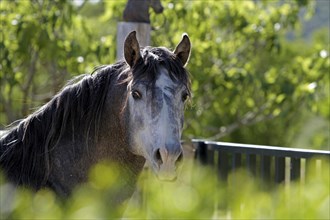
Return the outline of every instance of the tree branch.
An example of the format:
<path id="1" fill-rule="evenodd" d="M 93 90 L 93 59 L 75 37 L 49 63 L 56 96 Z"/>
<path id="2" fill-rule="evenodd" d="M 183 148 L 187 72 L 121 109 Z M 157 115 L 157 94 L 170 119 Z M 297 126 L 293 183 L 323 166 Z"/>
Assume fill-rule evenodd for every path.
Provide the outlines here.
<path id="1" fill-rule="evenodd" d="M 269 120 L 275 118 L 275 117 L 276 116 L 271 113 L 267 115 L 259 115 L 267 108 L 265 103 L 265 105 L 261 106 L 257 111 L 253 112 L 248 112 L 242 117 L 235 122 L 229 125 L 220 127 L 219 132 L 219 133 L 215 135 L 208 138 L 206 139 L 211 140 L 216 140 L 221 138 L 244 126 L 250 126 L 265 120 Z"/>

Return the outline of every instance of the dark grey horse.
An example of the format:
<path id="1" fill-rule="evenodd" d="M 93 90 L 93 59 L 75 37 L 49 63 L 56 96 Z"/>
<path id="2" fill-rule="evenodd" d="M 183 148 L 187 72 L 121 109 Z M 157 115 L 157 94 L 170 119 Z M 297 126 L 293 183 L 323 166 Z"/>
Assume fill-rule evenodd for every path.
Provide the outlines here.
<path id="1" fill-rule="evenodd" d="M 184 67 L 190 54 L 190 42 L 188 36 L 184 34 L 181 41 L 173 52 L 163 47 L 150 47 L 140 48 L 134 31 L 126 38 L 124 46 L 124 55 L 125 59 L 114 64 L 97 68 L 92 74 L 83 76 L 66 86 L 45 105 L 10 129 L 0 140 L 0 168 L 11 183 L 18 185 L 24 185 L 36 190 L 47 187 L 53 190 L 59 195 L 66 197 L 72 192 L 73 188 L 87 180 L 88 172 L 91 167 L 101 161 L 111 161 L 120 167 L 119 197 L 113 198 L 114 203 L 120 203 L 129 198 L 134 191 L 136 180 L 146 161 L 160 180 L 175 180 L 177 173 L 177 162 L 182 159 L 182 148 L 180 144 L 183 122 L 184 103 L 190 94 L 190 83 L 188 74 Z"/>
<path id="2" fill-rule="evenodd" d="M 156 13 L 162 13 L 163 11 L 163 7 L 160 1 L 161 0 L 128 0 L 128 1 L 124 10 L 123 17 L 124 21 L 131 22 L 135 22 L 150 23 L 150 19 L 149 8 L 150 6 L 155 12 Z"/>

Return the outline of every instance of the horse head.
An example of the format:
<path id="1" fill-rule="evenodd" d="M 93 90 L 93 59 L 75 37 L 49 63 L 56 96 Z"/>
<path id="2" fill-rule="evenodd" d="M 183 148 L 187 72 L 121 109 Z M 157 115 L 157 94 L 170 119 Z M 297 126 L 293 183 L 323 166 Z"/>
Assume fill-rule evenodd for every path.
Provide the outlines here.
<path id="1" fill-rule="evenodd" d="M 137 155 L 143 156 L 158 178 L 162 180 L 174 180 L 177 176 L 178 163 L 182 160 L 183 154 L 183 150 L 180 141 L 183 128 L 185 102 L 190 95 L 190 84 L 188 74 L 184 67 L 188 60 L 191 46 L 188 35 L 183 35 L 182 39 L 173 52 L 163 47 L 154 48 L 150 46 L 140 50 L 135 31 L 129 34 L 124 43 L 124 56 L 126 61 L 130 68 L 131 74 L 131 79 L 127 87 L 128 95 L 126 104 L 129 115 L 129 123 L 128 121 L 130 150 Z"/>

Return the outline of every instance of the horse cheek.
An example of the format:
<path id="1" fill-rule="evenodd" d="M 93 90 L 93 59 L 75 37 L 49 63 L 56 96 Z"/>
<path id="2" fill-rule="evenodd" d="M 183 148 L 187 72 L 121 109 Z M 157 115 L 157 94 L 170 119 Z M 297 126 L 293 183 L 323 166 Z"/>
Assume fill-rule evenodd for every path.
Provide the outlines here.
<path id="1" fill-rule="evenodd" d="M 142 115 L 139 114 L 135 116 L 134 119 L 133 124 L 134 122 L 134 127 L 137 129 L 145 127 L 144 126 L 144 119 Z"/>

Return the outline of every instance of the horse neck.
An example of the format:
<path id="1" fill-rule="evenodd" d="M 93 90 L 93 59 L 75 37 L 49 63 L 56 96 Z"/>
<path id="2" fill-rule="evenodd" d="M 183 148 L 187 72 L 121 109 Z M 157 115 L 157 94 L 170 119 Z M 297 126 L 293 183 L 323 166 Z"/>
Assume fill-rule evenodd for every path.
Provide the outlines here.
<path id="1" fill-rule="evenodd" d="M 127 119 L 127 114 L 122 111 L 125 103 L 125 97 L 122 95 L 126 93 L 126 85 L 120 85 L 112 84 L 107 94 L 106 100 L 101 112 L 102 112 L 99 123 L 96 130 L 90 133 L 89 138 L 84 137 L 80 138 L 76 137 L 73 141 L 71 132 L 67 132 L 60 141 L 52 152 L 51 159 L 51 173 L 49 179 L 49 184 L 55 191 L 65 195 L 69 194 L 74 187 L 78 184 L 87 181 L 88 173 L 91 167 L 102 161 L 107 161 L 120 167 L 120 176 L 126 188 L 130 188 L 132 190 L 124 189 L 125 193 L 124 198 L 130 195 L 133 191 L 138 175 L 141 171 L 145 161 L 143 157 L 136 156 L 129 151 L 129 147 L 127 129 L 126 123 Z"/>

